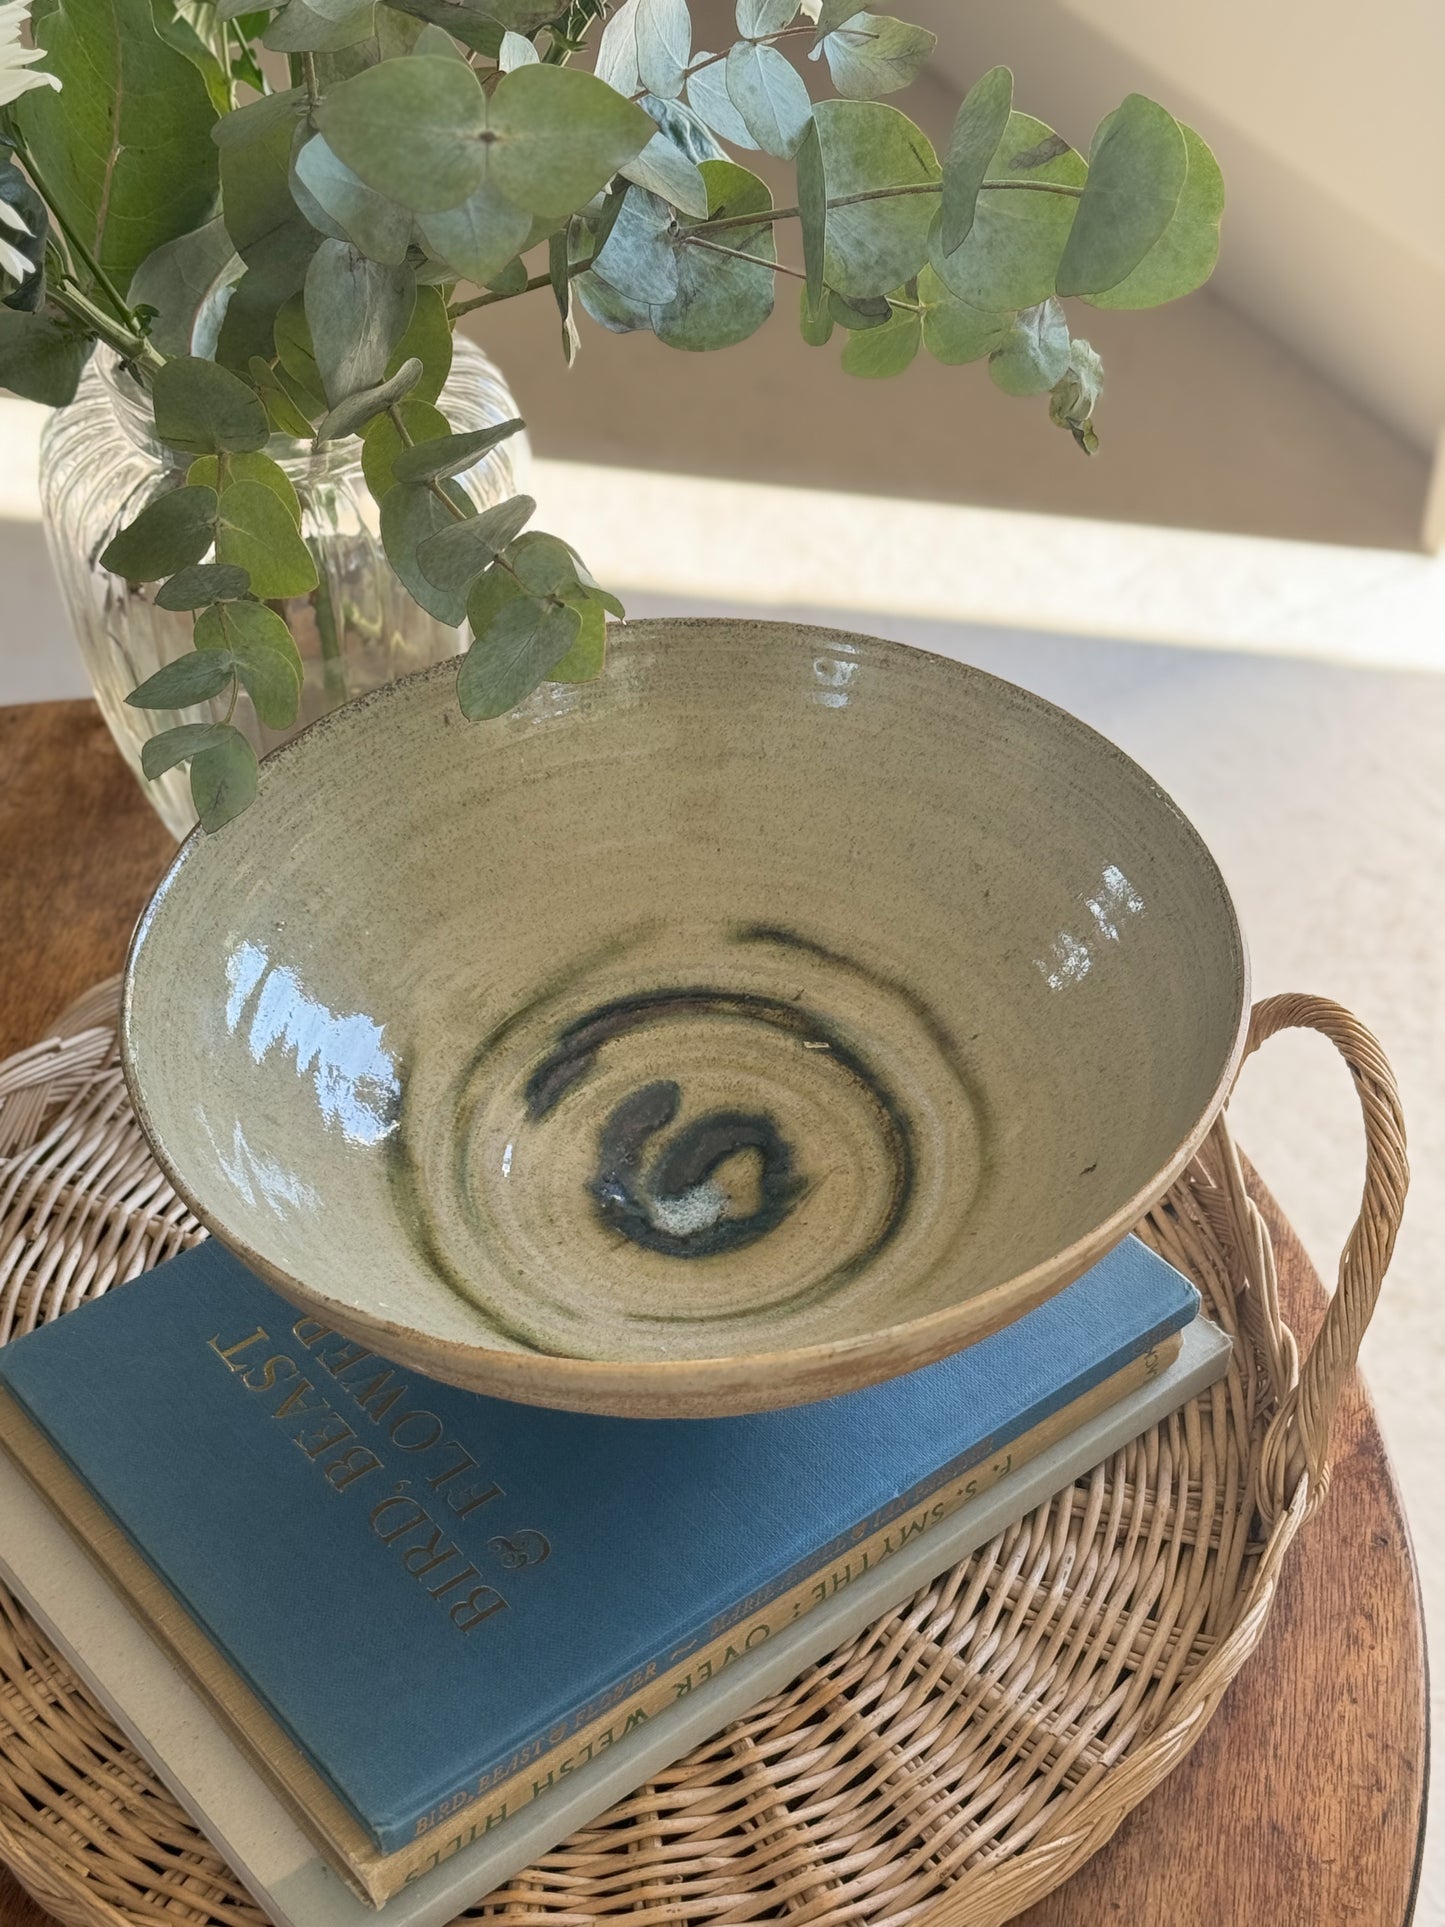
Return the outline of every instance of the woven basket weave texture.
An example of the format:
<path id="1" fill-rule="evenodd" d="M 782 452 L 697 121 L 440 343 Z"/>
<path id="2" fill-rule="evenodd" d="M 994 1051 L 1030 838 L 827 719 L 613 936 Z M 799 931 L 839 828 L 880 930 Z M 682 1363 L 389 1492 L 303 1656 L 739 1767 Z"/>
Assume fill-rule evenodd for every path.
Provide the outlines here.
<path id="1" fill-rule="evenodd" d="M 1279 1311 L 1271 1246 L 1225 1124 L 1140 1232 L 1195 1282 L 1236 1349 L 1227 1379 L 956 1567 L 471 1911 L 514 1927 L 572 1927 L 625 1915 L 627 1927 L 686 1927 L 785 1919 L 799 1927 L 885 1927 L 925 1917 L 940 1927 L 997 1927 L 1069 1877 L 1189 1749 L 1262 1634 L 1284 1552 L 1327 1488 L 1329 1424 L 1388 1264 L 1407 1184 L 1403 1130 L 1392 1074 L 1372 1037 L 1343 1009 L 1319 999 L 1288 996 L 1256 1008 L 1249 1048 L 1287 1026 L 1319 1029 L 1345 1056 L 1365 1113 L 1367 1165 L 1362 1206 L 1324 1324 L 1304 1363 Z M 0 1587 L 0 1854 L 43 1908 L 71 1927 L 259 1927 L 264 1918 L 243 1887 L 9 1594 Z M 117 984 L 107 982 L 68 1013 L 54 1037 L 0 1066 L 0 1344 L 128 1280 L 204 1235 L 160 1174 L 129 1108 L 116 1054 Z"/>

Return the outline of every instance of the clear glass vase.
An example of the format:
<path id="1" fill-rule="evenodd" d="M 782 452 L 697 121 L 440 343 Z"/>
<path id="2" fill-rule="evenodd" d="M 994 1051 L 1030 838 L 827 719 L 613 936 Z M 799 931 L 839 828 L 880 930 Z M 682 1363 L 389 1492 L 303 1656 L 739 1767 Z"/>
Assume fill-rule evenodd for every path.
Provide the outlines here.
<path id="1" fill-rule="evenodd" d="M 162 819 L 179 837 L 195 824 L 186 771 L 177 768 L 152 784 L 140 774 L 141 747 L 147 738 L 179 722 L 222 717 L 224 701 L 176 712 L 142 711 L 125 705 L 127 692 L 192 646 L 193 616 L 156 607 L 156 585 L 134 587 L 100 567 L 98 555 L 147 502 L 179 482 L 187 462 L 156 442 L 147 399 L 109 351 L 97 350 L 72 403 L 54 413 L 42 434 L 40 485 L 50 554 L 95 695 L 113 736 Z M 262 755 L 337 705 L 459 652 L 461 636 L 417 606 L 387 563 L 379 537 L 377 508 L 362 475 L 359 439 L 350 436 L 313 454 L 309 444 L 274 435 L 267 451 L 285 470 L 296 489 L 302 512 L 301 532 L 317 564 L 321 584 L 310 594 L 272 603 L 293 633 L 304 669 L 299 720 L 292 731 L 261 726 L 244 695 L 233 718 Z M 459 336 L 440 405 L 454 432 L 474 431 L 517 415 L 505 381 L 481 350 Z M 503 442 L 458 479 L 481 508 L 507 498 L 525 484 L 529 454 L 524 433 Z"/>

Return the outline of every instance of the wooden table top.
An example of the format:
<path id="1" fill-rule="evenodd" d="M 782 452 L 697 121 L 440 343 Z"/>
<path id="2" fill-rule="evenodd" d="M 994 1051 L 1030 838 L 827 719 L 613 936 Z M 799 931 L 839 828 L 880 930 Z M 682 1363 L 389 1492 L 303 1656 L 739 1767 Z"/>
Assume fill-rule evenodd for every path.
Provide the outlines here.
<path id="1" fill-rule="evenodd" d="M 1079 1875 L 1020 1919 L 1025 1927 L 1094 1927 L 1129 1919 L 1153 1927 L 1404 1927 L 1412 1918 L 1425 1804 L 1428 1740 L 1424 1636 L 1417 1576 L 1396 1486 L 1368 1397 L 1356 1381 L 1340 1407 L 1331 1499 L 1292 1547 L 1265 1639 L 1194 1750 Z M 128 933 L 174 846 L 115 751 L 93 704 L 67 702 L 0 709 L 0 1058 L 37 1039 L 68 1004 L 121 964 Z M 1324 1298 L 1318 1277 L 1276 1210 L 1271 1212 L 1285 1310 L 1296 1330 L 1312 1331 Z M 47 1927 L 46 1918 L 0 1868 L 0 1927 Z"/>

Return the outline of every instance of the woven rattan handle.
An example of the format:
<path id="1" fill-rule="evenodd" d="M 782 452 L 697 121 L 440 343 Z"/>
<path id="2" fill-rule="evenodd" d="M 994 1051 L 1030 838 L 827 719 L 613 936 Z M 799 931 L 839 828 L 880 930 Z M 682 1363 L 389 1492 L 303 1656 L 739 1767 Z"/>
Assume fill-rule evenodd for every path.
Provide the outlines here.
<path id="1" fill-rule="evenodd" d="M 1336 1047 L 1352 1074 L 1362 1107 L 1366 1145 L 1365 1175 L 1360 1209 L 1339 1262 L 1337 1284 L 1319 1331 L 1301 1367 L 1292 1338 L 1279 1313 L 1273 1254 L 1267 1229 L 1246 1190 L 1238 1154 L 1221 1118 L 1215 1140 L 1219 1153 L 1259 1317 L 1254 1332 L 1274 1368 L 1280 1403 L 1262 1444 L 1257 1503 L 1268 1521 L 1289 1505 L 1302 1475 L 1309 1479 L 1311 1508 L 1324 1494 L 1328 1482 L 1330 1430 L 1338 1402 L 1356 1358 L 1394 1248 L 1408 1184 L 1404 1123 L 1394 1075 L 1377 1040 L 1350 1012 L 1329 1000 L 1290 993 L 1260 1002 L 1252 1013 L 1245 1056 L 1282 1029 L 1315 1029 Z"/>

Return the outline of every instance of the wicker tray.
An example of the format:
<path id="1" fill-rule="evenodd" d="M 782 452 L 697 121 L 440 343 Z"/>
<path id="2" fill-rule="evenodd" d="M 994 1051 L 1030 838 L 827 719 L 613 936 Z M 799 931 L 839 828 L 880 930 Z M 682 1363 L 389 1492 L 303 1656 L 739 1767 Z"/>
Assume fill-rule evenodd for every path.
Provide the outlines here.
<path id="1" fill-rule="evenodd" d="M 1286 996 L 1255 1009 L 1249 1049 L 1284 1027 L 1314 1027 L 1338 1047 L 1364 1106 L 1367 1164 L 1361 1213 L 1340 1264 L 1338 1288 L 1304 1366 L 1280 1316 L 1270 1242 L 1222 1118 L 1201 1157 L 1140 1231 L 1198 1283 L 1212 1315 L 1235 1339 L 1235 1361 L 1225 1381 L 947 1574 L 471 1911 L 519 1927 L 560 1927 L 623 1915 L 631 1927 L 770 1920 L 878 1927 L 928 1915 L 996 1927 L 1067 1879 L 1187 1751 L 1263 1632 L 1284 1552 L 1327 1488 L 1329 1423 L 1389 1262 L 1406 1186 L 1403 1128 L 1393 1078 L 1377 1044 L 1345 1010 L 1317 999 Z M 260 1926 L 257 1905 L 4 1589 L 0 1589 L 0 1855 L 43 1907 L 74 1927 Z M 196 1241 L 201 1234 L 154 1164 L 129 1109 L 115 1053 L 116 983 L 107 983 L 67 1014 L 54 1037 L 0 1066 L 0 1343 L 67 1311 Z"/>

